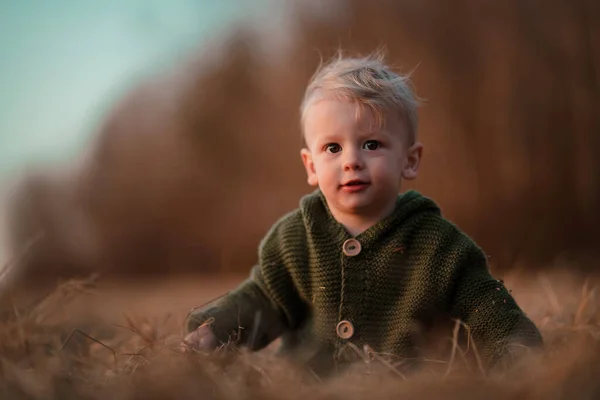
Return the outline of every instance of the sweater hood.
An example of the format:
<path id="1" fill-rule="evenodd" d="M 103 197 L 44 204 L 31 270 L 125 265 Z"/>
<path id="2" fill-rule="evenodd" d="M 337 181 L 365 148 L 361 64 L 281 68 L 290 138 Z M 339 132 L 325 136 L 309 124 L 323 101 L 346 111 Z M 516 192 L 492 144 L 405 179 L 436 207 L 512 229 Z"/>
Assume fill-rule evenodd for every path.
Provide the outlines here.
<path id="1" fill-rule="evenodd" d="M 406 192 L 398 195 L 394 211 L 388 216 L 355 237 L 363 244 L 367 246 L 376 241 L 391 230 L 406 222 L 411 219 L 415 218 L 427 213 L 432 213 L 441 216 L 441 210 L 434 201 L 415 190 L 410 190 Z M 313 226 L 318 225 L 326 233 L 332 237 L 342 241 L 353 237 L 346 230 L 333 216 L 327 204 L 326 198 L 321 191 L 318 189 L 313 192 L 303 197 L 300 201 L 300 209 L 304 222 L 306 226 Z"/>

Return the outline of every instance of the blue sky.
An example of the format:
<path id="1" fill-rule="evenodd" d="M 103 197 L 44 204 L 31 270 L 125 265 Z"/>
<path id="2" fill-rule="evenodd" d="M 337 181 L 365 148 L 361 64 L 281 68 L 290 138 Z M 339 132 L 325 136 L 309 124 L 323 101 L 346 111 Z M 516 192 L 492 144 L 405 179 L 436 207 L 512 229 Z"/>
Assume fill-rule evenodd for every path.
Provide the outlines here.
<path id="1" fill-rule="evenodd" d="M 108 106 L 141 78 L 176 61 L 201 46 L 203 42 L 218 34 L 238 18 L 255 11 L 265 0 L 24 0 L 0 0 L 0 177 L 16 171 L 31 162 L 63 157 L 78 149 L 88 139 Z"/>

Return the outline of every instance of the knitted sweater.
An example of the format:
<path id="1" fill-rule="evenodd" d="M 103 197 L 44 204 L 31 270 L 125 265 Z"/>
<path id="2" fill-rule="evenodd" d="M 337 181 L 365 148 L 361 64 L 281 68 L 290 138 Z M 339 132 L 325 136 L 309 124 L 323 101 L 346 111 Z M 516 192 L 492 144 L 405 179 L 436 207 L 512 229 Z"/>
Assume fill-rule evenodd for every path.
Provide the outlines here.
<path id="1" fill-rule="evenodd" d="M 412 190 L 399 196 L 393 213 L 353 239 L 359 242 L 349 247 L 346 241 L 353 238 L 332 216 L 321 192 L 317 190 L 301 199 L 299 208 L 280 219 L 262 241 L 259 250 L 259 261 L 246 281 L 230 293 L 190 314 L 187 325 L 189 331 L 210 320 L 212 330 L 220 341 L 242 343 L 254 350 L 261 349 L 278 337 L 282 338 L 281 351 L 290 352 L 306 362 L 338 355 L 351 343 L 360 349 L 367 345 L 377 352 L 393 354 L 404 357 L 414 357 L 421 332 L 439 315 L 462 321 L 467 327 L 481 357 L 489 367 L 506 355 L 509 342 L 518 341 L 527 345 L 539 345 L 542 341 L 540 333 L 519 307 L 502 283 L 491 276 L 484 253 L 470 238 L 442 216 L 435 202 Z"/>

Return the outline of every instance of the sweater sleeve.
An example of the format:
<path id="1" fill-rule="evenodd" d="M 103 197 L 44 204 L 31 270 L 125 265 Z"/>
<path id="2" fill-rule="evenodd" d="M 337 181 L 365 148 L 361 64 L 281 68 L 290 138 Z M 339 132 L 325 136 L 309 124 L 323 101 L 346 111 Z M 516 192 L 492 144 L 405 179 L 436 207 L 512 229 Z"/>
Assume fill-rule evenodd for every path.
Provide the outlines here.
<path id="1" fill-rule="evenodd" d="M 187 321 L 187 330 L 191 331 L 203 324 L 209 324 L 212 331 L 220 342 L 246 346 L 253 350 L 260 350 L 278 337 L 286 330 L 298 324 L 298 314 L 295 307 L 299 303 L 296 288 L 284 256 L 285 248 L 284 238 L 291 222 L 289 218 L 284 218 L 275 225 L 262 241 L 259 250 L 259 262 L 252 269 L 249 277 L 232 291 L 209 304 L 191 312 Z"/>
<path id="2" fill-rule="evenodd" d="M 232 291 L 208 305 L 192 311 L 188 317 L 187 324 L 188 333 L 204 324 L 208 324 L 220 343 L 225 343 L 248 346 L 251 350 L 258 350 L 266 346 L 278 336 L 286 326 L 280 310 L 265 288 L 262 275 L 262 269 L 260 265 L 255 265 L 249 277 Z"/>
<path id="3" fill-rule="evenodd" d="M 535 325 L 524 313 L 501 281 L 494 278 L 489 271 L 485 255 L 474 243 L 461 250 L 462 257 L 457 268 L 457 279 L 452 304 L 451 314 L 454 318 L 458 319 L 468 327 L 480 355 L 490 368 L 503 367 L 510 365 L 519 354 L 524 350 L 541 346 L 542 342 L 541 334 Z"/>

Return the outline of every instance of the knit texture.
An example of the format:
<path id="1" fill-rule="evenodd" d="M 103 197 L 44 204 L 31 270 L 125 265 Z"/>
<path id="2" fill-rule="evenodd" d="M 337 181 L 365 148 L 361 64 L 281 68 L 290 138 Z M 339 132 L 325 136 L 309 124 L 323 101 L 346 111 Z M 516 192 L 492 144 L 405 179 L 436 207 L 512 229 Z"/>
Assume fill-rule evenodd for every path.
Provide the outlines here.
<path id="1" fill-rule="evenodd" d="M 437 315 L 460 320 L 467 326 L 480 356 L 489 367 L 510 355 L 508 345 L 514 341 L 535 347 L 542 342 L 540 332 L 519 307 L 503 284 L 490 274 L 485 254 L 470 238 L 442 216 L 437 204 L 414 190 L 398 196 L 395 210 L 391 215 L 357 236 L 361 249 L 356 256 L 345 255 L 341 247 L 351 236 L 332 216 L 321 192 L 317 191 L 300 199 L 300 208 L 286 215 L 273 226 L 260 245 L 258 262 L 245 282 L 224 297 L 190 314 L 187 325 L 190 331 L 208 320 L 219 341 L 225 342 L 234 340 L 256 350 L 264 347 L 278 337 L 282 337 L 282 351 L 297 355 L 304 361 L 338 357 L 351 343 L 360 349 L 366 344 L 376 351 L 406 357 L 416 357 L 420 334 Z M 336 325 L 343 320 L 350 321 L 355 331 L 350 339 L 341 339 L 336 333 Z"/>

